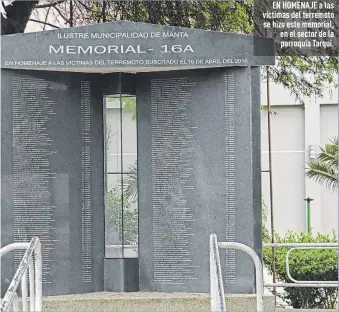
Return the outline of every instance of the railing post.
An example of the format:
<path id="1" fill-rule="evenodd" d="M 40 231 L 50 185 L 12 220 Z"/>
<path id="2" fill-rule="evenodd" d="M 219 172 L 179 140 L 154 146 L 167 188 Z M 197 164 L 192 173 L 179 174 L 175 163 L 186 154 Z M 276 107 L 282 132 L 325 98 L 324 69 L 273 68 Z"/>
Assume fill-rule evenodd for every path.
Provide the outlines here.
<path id="1" fill-rule="evenodd" d="M 210 276 L 211 298 L 211 311 L 220 312 L 226 312 L 225 296 L 223 284 L 222 274 L 220 262 L 219 252 L 217 242 L 217 237 L 215 234 L 211 234 L 210 237 Z"/>
<path id="2" fill-rule="evenodd" d="M 35 296 L 34 271 L 34 266 L 33 259 L 31 259 L 29 263 L 29 288 L 30 306 L 30 311 L 36 311 L 35 308 Z"/>
<path id="3" fill-rule="evenodd" d="M 15 293 L 13 296 L 13 301 L 12 306 L 13 304 L 13 310 L 14 312 L 18 312 L 19 310 L 19 302 L 17 294 Z"/>
<path id="4" fill-rule="evenodd" d="M 290 273 L 289 266 L 289 256 L 293 250 L 308 249 L 338 249 L 338 243 L 271 243 L 262 245 L 265 248 L 270 247 L 275 248 L 282 247 L 287 248 L 291 248 L 286 254 L 285 260 L 286 262 L 286 271 L 288 278 L 294 283 L 265 283 L 263 287 L 303 287 L 312 288 L 310 287 L 319 288 L 338 288 L 338 281 L 300 281 L 293 278 Z"/>
<path id="5" fill-rule="evenodd" d="M 22 307 L 23 311 L 28 311 L 28 304 L 27 299 L 28 295 L 27 282 L 27 271 L 25 271 L 24 275 L 22 277 L 21 281 L 22 299 Z"/>
<path id="6" fill-rule="evenodd" d="M 15 311 L 19 311 L 20 306 L 18 301 L 17 290 L 21 283 L 22 301 L 22 311 L 28 311 L 28 290 L 27 275 L 29 275 L 29 285 L 30 307 L 30 311 L 42 311 L 42 264 L 41 245 L 40 241 L 37 237 L 33 237 L 30 243 L 13 243 L 3 247 L 0 250 L 0 258 L 11 251 L 27 249 L 12 280 L 1 302 L 1 312 L 5 312 L 10 311 L 11 307 Z M 34 257 L 35 261 L 32 261 Z"/>
<path id="7" fill-rule="evenodd" d="M 42 263 L 41 248 L 41 244 L 39 240 L 38 242 L 34 253 L 35 257 L 35 273 L 36 283 L 36 287 L 35 296 L 36 294 L 35 301 L 35 307 L 36 311 L 42 311 Z"/>

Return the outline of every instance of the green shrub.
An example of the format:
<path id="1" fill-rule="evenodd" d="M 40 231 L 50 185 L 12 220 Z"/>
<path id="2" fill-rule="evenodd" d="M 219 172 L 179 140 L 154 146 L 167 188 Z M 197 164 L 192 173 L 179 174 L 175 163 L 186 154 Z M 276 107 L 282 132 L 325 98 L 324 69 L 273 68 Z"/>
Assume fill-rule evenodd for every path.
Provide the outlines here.
<path id="1" fill-rule="evenodd" d="M 313 249 L 311 250 L 296 250 L 290 253 L 290 273 L 293 278 L 297 280 L 310 281 L 334 281 L 338 280 L 338 253 L 337 249 Z M 286 287 L 283 294 L 277 294 L 295 308 L 321 308 L 334 309 L 336 305 L 338 293 L 338 288 L 302 288 Z M 276 243 L 337 243 L 338 241 L 334 231 L 332 236 L 318 233 L 315 237 L 311 234 L 288 232 L 285 237 L 275 236 Z M 276 252 L 275 263 L 277 280 L 288 283 L 293 282 L 287 277 L 286 270 L 286 254 L 290 248 L 283 248 L 277 247 Z M 264 263 L 271 274 L 272 257 L 271 248 L 265 248 L 264 253 Z"/>

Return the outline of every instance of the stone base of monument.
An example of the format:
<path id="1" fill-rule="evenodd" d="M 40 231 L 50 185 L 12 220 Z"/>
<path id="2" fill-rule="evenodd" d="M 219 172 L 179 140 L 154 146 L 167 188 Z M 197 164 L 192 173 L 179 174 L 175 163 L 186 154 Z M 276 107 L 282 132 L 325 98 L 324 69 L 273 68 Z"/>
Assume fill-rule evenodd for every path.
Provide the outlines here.
<path id="1" fill-rule="evenodd" d="M 202 311 L 210 311 L 210 298 L 209 294 L 186 293 L 160 293 L 144 292 L 126 293 L 100 292 L 87 294 L 46 297 L 43 300 L 43 311 L 130 311 L 193 311 L 197 312 Z M 256 311 L 256 296 L 244 294 L 226 294 L 226 304 L 228 312 L 252 312 Z M 264 300 L 264 310 L 271 312 L 275 311 L 274 301 L 274 297 L 270 295 L 265 295 Z"/>

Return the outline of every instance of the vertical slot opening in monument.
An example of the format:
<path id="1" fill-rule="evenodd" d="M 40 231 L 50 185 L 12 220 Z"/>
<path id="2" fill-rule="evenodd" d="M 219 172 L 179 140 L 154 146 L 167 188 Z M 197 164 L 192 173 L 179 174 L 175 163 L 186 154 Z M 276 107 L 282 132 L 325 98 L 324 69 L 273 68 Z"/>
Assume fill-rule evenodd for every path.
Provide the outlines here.
<path id="1" fill-rule="evenodd" d="M 138 217 L 137 194 L 137 141 L 136 118 L 136 95 L 119 94 L 104 96 L 105 158 L 105 258 L 138 258 Z"/>

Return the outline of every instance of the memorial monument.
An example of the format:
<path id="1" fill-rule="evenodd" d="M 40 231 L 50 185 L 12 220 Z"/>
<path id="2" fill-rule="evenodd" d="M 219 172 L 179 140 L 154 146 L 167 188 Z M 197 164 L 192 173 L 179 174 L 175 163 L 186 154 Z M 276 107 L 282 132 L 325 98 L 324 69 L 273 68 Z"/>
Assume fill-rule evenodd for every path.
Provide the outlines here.
<path id="1" fill-rule="evenodd" d="M 219 240 L 240 242 L 252 247 L 260 256 L 262 252 L 261 233 L 260 93 L 260 66 L 275 64 L 273 41 L 246 35 L 120 21 L 75 28 L 2 36 L 1 102 L 1 245 L 29 240 L 34 235 L 43 241 L 43 295 L 67 294 L 103 291 L 209 292 L 209 234 L 216 233 Z M 105 259 L 105 218 L 103 104 L 103 96 L 114 94 L 134 94 L 137 100 L 139 251 L 139 259 Z M 229 293 L 254 293 L 255 280 L 253 264 L 247 255 L 232 251 L 223 251 L 221 255 L 225 291 Z M 5 279 L 11 280 L 20 257 L 16 255 L 4 257 L 1 268 L 2 286 L 6 287 Z"/>

